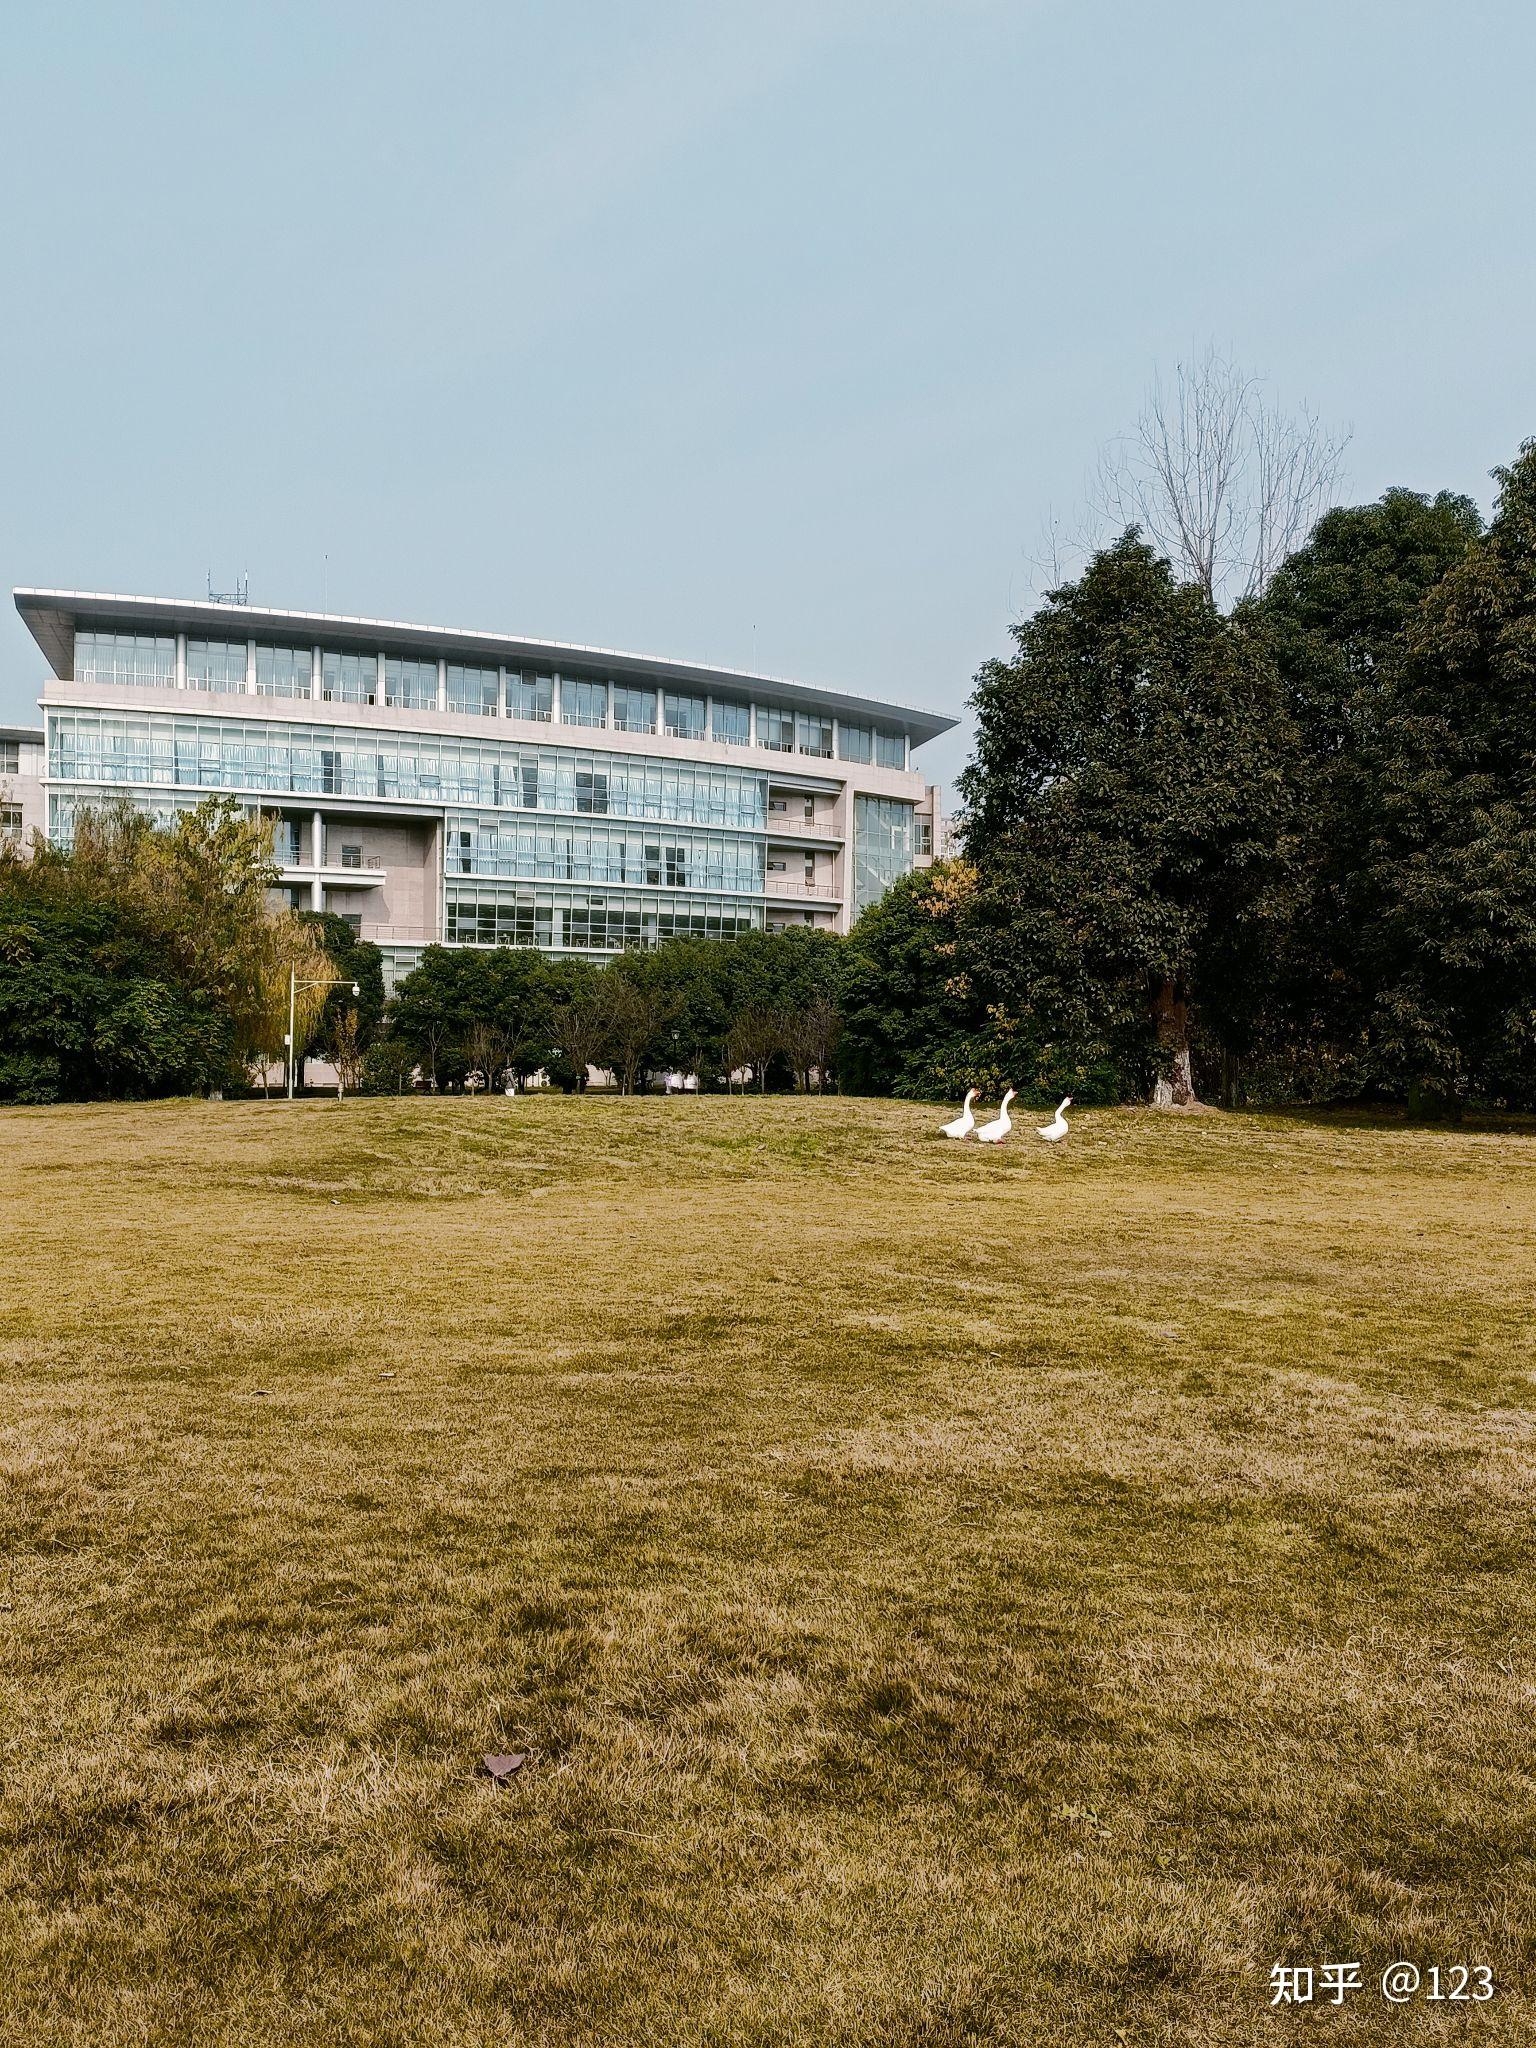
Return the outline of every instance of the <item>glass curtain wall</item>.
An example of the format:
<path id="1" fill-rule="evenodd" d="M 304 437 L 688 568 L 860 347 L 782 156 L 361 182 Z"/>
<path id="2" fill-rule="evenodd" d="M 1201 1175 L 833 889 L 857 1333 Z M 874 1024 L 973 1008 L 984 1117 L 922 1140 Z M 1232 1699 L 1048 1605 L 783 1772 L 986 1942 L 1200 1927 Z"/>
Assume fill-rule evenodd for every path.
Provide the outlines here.
<path id="1" fill-rule="evenodd" d="M 390 656 L 385 658 L 385 704 L 392 707 L 419 709 L 435 709 L 437 705 L 438 666 L 435 660 L 409 659 Z"/>
<path id="2" fill-rule="evenodd" d="M 513 671 L 507 675 L 507 716 L 536 722 L 551 723 L 553 707 L 553 677 Z"/>
<path id="3" fill-rule="evenodd" d="M 655 689 L 615 684 L 613 692 L 613 721 L 615 730 L 639 734 L 654 734 L 657 726 L 658 694 Z"/>
<path id="4" fill-rule="evenodd" d="M 74 680 L 84 683 L 102 683 L 160 687 L 173 687 L 176 679 L 176 641 L 174 636 L 150 636 L 78 630 L 75 639 Z"/>
<path id="5" fill-rule="evenodd" d="M 377 701 L 379 682 L 379 658 L 375 653 L 362 654 L 323 649 L 321 660 L 321 695 L 324 700 L 372 705 Z"/>
<path id="6" fill-rule="evenodd" d="M 750 708 L 747 703 L 728 699 L 715 698 L 712 704 L 712 737 L 718 742 L 733 745 L 746 745 L 750 739 Z"/>
<path id="7" fill-rule="evenodd" d="M 663 716 L 665 732 L 670 736 L 688 739 L 702 739 L 706 732 L 707 701 L 703 696 L 665 692 L 663 696 Z"/>
<path id="8" fill-rule="evenodd" d="M 790 752 L 794 749 L 794 714 L 759 705 L 756 712 L 758 744 L 772 750 Z"/>
<path id="9" fill-rule="evenodd" d="M 268 794 L 329 794 L 443 804 L 677 820 L 760 831 L 766 822 L 766 778 L 750 769 L 545 746 L 279 722 L 157 713 L 58 711 L 49 713 L 51 767 L 58 780 L 101 786 L 191 787 Z"/>
<path id="10" fill-rule="evenodd" d="M 461 714 L 497 716 L 500 705 L 500 668 L 475 667 L 449 663 L 446 668 L 446 693 L 448 710 Z"/>
<path id="11" fill-rule="evenodd" d="M 594 682 L 561 676 L 561 723 L 570 726 L 601 728 L 606 726 L 608 714 L 608 686 L 606 682 Z"/>
<path id="12" fill-rule="evenodd" d="M 913 853 L 913 805 L 879 797 L 855 795 L 853 865 L 853 915 L 880 898 L 897 878 L 911 869 Z"/>
<path id="13" fill-rule="evenodd" d="M 306 698 L 312 695 L 312 649 L 258 644 L 256 651 L 256 690 L 258 695 L 287 698 Z"/>
<path id="14" fill-rule="evenodd" d="M 247 645 L 245 641 L 204 640 L 188 638 L 186 657 L 186 683 L 189 688 L 219 691 L 244 691 L 247 673 Z"/>
<path id="15" fill-rule="evenodd" d="M 832 720 L 815 713 L 796 713 L 796 744 L 799 752 L 821 758 L 832 758 Z"/>

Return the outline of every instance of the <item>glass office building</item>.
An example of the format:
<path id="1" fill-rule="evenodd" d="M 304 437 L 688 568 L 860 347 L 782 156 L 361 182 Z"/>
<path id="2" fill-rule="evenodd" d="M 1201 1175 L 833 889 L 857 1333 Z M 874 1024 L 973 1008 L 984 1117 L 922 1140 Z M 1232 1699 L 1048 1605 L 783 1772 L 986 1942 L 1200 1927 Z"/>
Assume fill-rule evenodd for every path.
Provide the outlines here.
<path id="1" fill-rule="evenodd" d="M 21 589 L 14 600 L 48 663 L 41 694 L 47 830 L 66 837 L 81 807 L 120 795 L 163 816 L 222 792 L 270 818 L 286 901 L 336 912 L 384 948 L 392 976 L 408 968 L 424 944 L 532 946 L 598 956 L 680 935 L 716 936 L 797 922 L 845 932 L 856 914 L 941 841 L 936 794 L 912 763 L 913 750 L 955 723 L 946 717 L 787 681 L 614 652 L 497 635 L 207 603 Z"/>

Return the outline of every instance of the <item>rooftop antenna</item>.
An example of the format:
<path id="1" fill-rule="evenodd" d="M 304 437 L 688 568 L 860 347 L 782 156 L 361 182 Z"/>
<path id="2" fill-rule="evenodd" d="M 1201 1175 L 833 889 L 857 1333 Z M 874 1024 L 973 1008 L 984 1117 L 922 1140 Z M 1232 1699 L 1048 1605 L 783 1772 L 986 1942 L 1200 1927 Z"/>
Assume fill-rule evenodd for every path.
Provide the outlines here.
<path id="1" fill-rule="evenodd" d="M 241 574 L 233 591 L 215 591 L 212 585 L 211 566 L 208 571 L 207 584 L 208 601 L 215 603 L 230 604 L 244 606 L 248 605 L 248 572 Z"/>

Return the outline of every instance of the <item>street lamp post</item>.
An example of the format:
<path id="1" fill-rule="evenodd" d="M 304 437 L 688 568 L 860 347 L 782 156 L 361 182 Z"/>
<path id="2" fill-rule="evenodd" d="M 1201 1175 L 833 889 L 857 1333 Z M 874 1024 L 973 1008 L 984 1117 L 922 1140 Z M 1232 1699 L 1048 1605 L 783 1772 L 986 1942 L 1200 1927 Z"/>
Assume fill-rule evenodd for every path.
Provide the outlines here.
<path id="1" fill-rule="evenodd" d="M 295 1012 L 297 991 L 346 985 L 343 978 L 331 978 L 299 984 L 296 980 L 296 967 L 290 965 L 290 980 L 288 1030 L 285 1041 L 287 1050 L 287 1100 L 293 1101 L 295 1093 L 296 1055 L 295 1042 Z M 354 982 L 350 984 L 355 998 L 360 996 L 360 984 Z"/>

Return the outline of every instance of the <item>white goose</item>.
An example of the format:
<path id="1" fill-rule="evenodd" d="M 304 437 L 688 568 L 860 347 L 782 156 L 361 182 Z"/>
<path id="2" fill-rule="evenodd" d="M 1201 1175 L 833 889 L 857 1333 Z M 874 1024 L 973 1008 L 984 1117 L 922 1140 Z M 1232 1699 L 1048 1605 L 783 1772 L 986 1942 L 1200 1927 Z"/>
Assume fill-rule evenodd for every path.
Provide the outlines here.
<path id="1" fill-rule="evenodd" d="M 1010 1087 L 1004 1096 L 998 1117 L 978 1128 L 975 1135 L 978 1142 L 994 1144 L 1004 1142 L 1012 1127 L 1007 1107 L 1017 1092 Z"/>
<path id="2" fill-rule="evenodd" d="M 964 1140 L 975 1128 L 975 1120 L 971 1105 L 978 1091 L 973 1088 L 966 1093 L 962 1116 L 941 1127 L 941 1135 L 948 1139 Z"/>
<path id="3" fill-rule="evenodd" d="M 1042 1139 L 1051 1143 L 1061 1142 L 1068 1134 L 1069 1128 L 1064 1115 L 1065 1109 L 1071 1105 L 1073 1099 L 1069 1096 L 1060 1103 L 1053 1119 L 1047 1126 L 1037 1127 L 1037 1135 Z"/>

